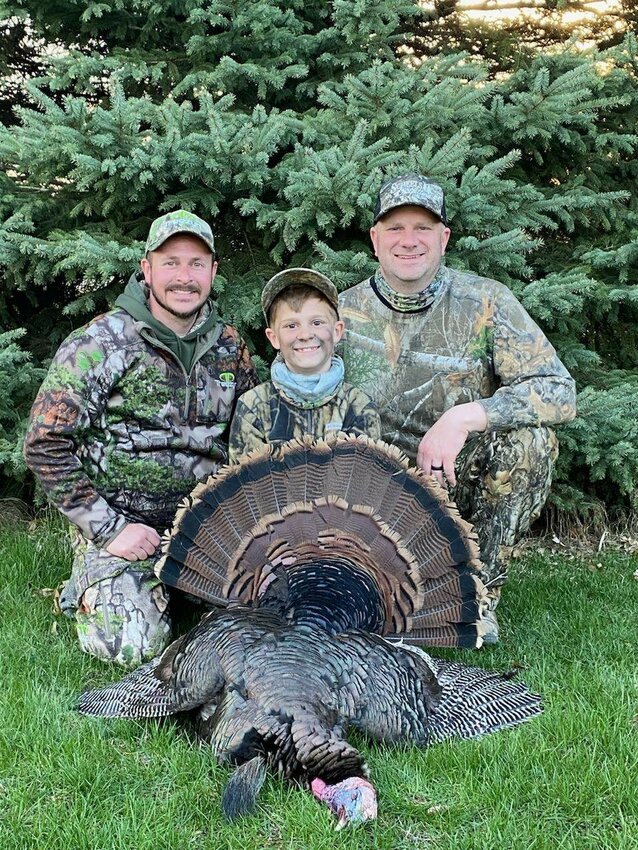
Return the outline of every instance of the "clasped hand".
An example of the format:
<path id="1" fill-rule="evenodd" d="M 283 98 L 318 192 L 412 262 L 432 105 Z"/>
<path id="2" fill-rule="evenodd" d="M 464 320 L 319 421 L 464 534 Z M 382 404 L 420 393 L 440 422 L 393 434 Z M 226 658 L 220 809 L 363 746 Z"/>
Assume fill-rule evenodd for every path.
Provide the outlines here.
<path id="1" fill-rule="evenodd" d="M 141 523 L 129 523 L 123 529 L 105 548 L 112 555 L 131 561 L 143 560 L 154 554 L 160 542 L 160 537 L 156 530 Z"/>

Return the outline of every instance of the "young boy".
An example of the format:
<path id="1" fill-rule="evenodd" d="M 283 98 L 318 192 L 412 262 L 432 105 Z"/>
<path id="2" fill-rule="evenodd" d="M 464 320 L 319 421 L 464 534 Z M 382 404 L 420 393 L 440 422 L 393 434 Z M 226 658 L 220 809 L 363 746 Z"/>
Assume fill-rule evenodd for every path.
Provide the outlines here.
<path id="1" fill-rule="evenodd" d="M 267 324 L 266 336 L 278 353 L 271 367 L 271 379 L 242 395 L 237 404 L 231 425 L 229 441 L 230 460 L 235 463 L 242 454 L 261 448 L 266 444 L 279 443 L 309 434 L 316 438 L 325 438 L 335 433 L 365 434 L 375 439 L 380 438 L 380 420 L 375 406 L 363 392 L 344 382 L 343 360 L 333 352 L 342 335 L 345 327 L 338 314 L 338 295 L 334 284 L 321 273 L 306 268 L 293 268 L 282 271 L 270 279 L 263 290 L 261 302 Z"/>

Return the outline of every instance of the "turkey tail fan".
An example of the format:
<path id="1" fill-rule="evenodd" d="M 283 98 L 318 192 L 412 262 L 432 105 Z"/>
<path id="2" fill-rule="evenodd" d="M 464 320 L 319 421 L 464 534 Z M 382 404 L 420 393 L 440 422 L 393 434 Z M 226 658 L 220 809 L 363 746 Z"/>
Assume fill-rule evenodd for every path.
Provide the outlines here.
<path id="1" fill-rule="evenodd" d="M 488 670 L 440 660 L 427 656 L 429 665 L 434 668 L 438 682 L 442 689 L 437 706 L 432 711 L 429 718 L 431 741 L 442 741 L 451 738 L 469 739 L 516 726 L 541 714 L 543 710 L 542 700 L 540 696 L 530 691 L 524 683 L 512 679 L 510 675 Z M 406 647 L 409 651 L 420 653 L 419 647 Z"/>
<path id="2" fill-rule="evenodd" d="M 165 539 L 156 572 L 162 582 L 221 606 L 235 599 L 249 605 L 266 605 L 269 588 L 284 576 L 290 593 L 287 617 L 296 621 L 309 620 L 333 631 L 360 628 L 433 646 L 481 646 L 484 630 L 482 618 L 487 593 L 479 577 L 478 548 L 474 534 L 435 479 L 409 467 L 407 458 L 385 442 L 341 434 L 325 442 L 307 437 L 245 456 L 237 465 L 225 467 L 196 488 L 178 512 L 172 532 Z"/>

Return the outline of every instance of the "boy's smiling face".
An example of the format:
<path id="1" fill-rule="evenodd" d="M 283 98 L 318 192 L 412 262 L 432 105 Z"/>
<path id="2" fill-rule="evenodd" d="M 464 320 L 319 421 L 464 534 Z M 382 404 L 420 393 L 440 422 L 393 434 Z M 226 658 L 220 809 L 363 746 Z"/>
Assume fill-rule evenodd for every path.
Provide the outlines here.
<path id="1" fill-rule="evenodd" d="M 266 328 L 266 334 L 273 347 L 279 351 L 290 371 L 299 374 L 314 374 L 329 371 L 335 346 L 344 333 L 344 323 L 336 317 L 335 311 L 326 301 L 319 297 L 309 296 L 298 309 L 293 308 L 283 297 L 277 304 L 270 319 L 270 327 Z"/>

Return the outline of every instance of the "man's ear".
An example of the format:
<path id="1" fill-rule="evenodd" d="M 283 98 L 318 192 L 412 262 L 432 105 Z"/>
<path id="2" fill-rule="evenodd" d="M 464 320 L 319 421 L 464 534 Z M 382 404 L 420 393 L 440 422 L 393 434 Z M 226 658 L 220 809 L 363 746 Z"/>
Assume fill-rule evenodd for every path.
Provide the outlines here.
<path id="1" fill-rule="evenodd" d="M 148 283 L 150 283 L 151 277 L 151 267 L 150 263 L 146 257 L 143 257 L 140 263 L 144 279 Z"/>
<path id="2" fill-rule="evenodd" d="M 441 234 L 441 250 L 442 254 L 445 254 L 446 249 L 451 233 L 450 228 L 444 227 Z"/>
<path id="3" fill-rule="evenodd" d="M 376 257 L 378 256 L 377 251 L 377 240 L 378 236 L 377 231 L 375 226 L 370 228 L 369 233 L 373 248 L 374 256 Z"/>
<path id="4" fill-rule="evenodd" d="M 345 325 L 343 321 L 339 320 L 335 323 L 333 337 L 335 345 L 340 341 L 344 333 L 345 329 Z"/>
<path id="5" fill-rule="evenodd" d="M 278 351 L 281 347 L 279 342 L 277 333 L 270 327 L 266 327 L 265 332 L 267 338 L 273 347 Z"/>

